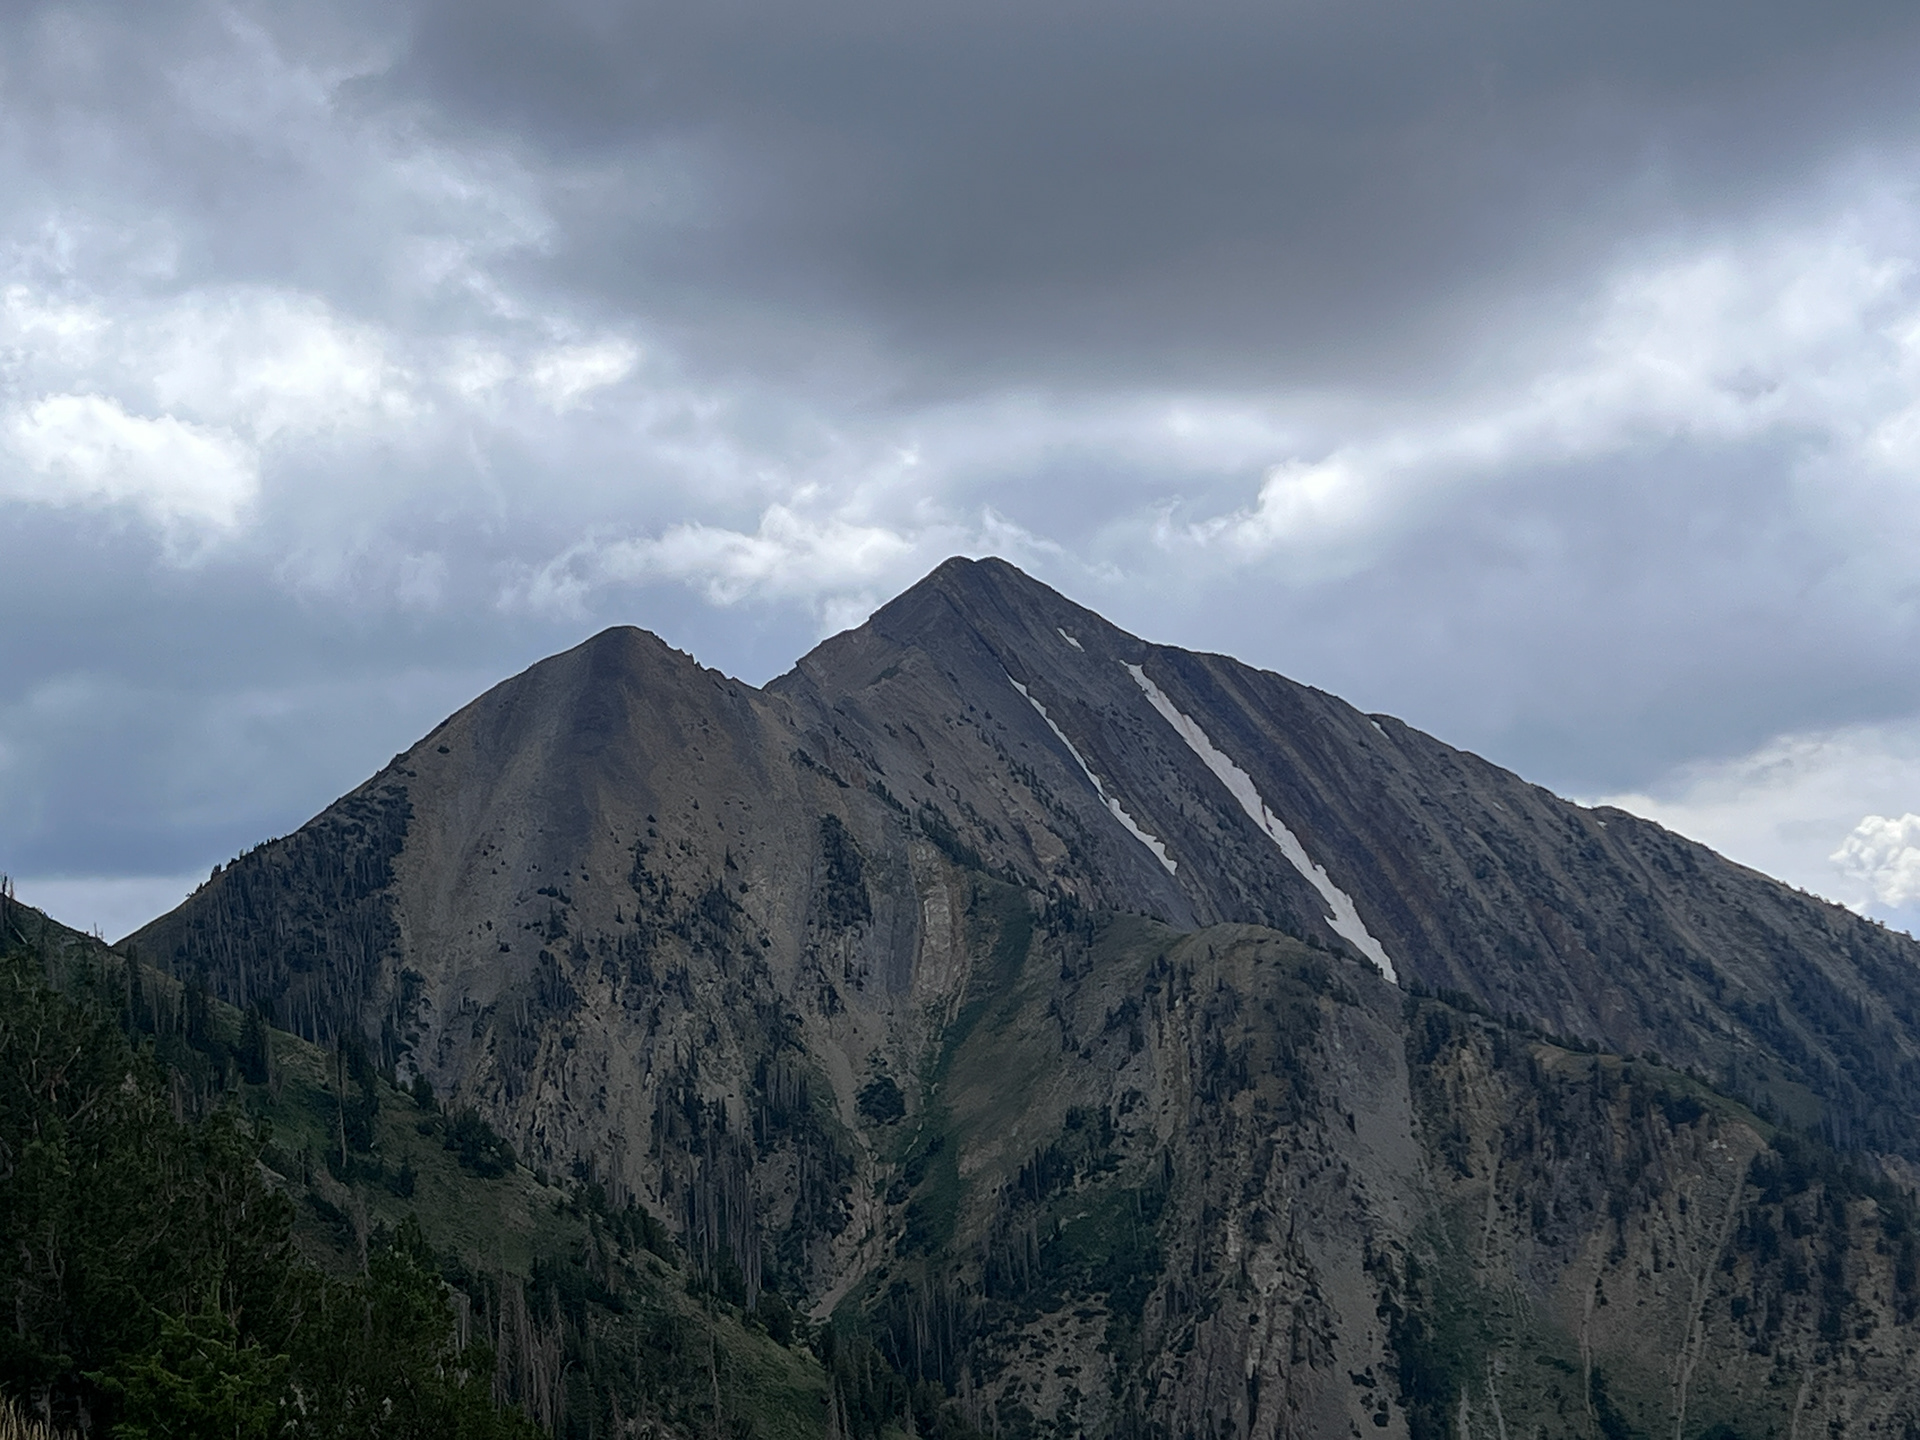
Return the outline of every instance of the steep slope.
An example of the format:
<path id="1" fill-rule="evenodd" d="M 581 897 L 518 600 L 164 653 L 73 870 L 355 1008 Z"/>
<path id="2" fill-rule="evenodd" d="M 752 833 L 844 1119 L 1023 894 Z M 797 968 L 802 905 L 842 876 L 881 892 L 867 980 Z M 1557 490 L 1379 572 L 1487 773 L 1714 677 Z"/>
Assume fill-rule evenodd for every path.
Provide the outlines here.
<path id="1" fill-rule="evenodd" d="M 1228 659 L 1146 644 L 997 561 L 951 562 L 857 630 L 826 642 L 768 690 L 806 700 L 848 755 L 849 773 L 883 774 L 915 804 L 947 805 L 963 842 L 1042 888 L 1059 884 L 1097 907 L 1143 911 L 1176 925 L 1241 920 L 1343 942 L 1411 981 L 1464 993 L 1497 1012 L 1631 1054 L 1651 1050 L 1717 1077 L 1770 1112 L 1825 1126 L 1842 1143 L 1920 1157 L 1920 944 L 1791 889 L 1623 812 L 1586 810 L 1385 716 L 1368 717 L 1330 696 Z M 1151 834 L 1169 863 L 1128 832 Z"/>
<path id="2" fill-rule="evenodd" d="M 357 1046 L 329 1054 L 118 955 L 11 899 L 0 883 L 0 1225 L 10 1263 L 0 1271 L 10 1322 L 0 1349 L 0 1415 L 11 1399 L 93 1435 L 128 1419 L 126 1399 L 160 1402 L 141 1434 L 268 1434 L 258 1410 L 277 1411 L 272 1434 L 519 1438 L 540 1433 L 506 1405 L 560 1436 L 632 1433 L 798 1440 L 821 1433 L 829 1375 L 809 1352 L 807 1327 L 776 1302 L 746 1312 L 738 1294 L 687 1271 L 658 1221 L 610 1204 L 590 1180 L 529 1172 L 471 1112 L 444 1111 L 423 1088 L 400 1092 L 376 1075 Z M 183 1366 L 166 1330 L 185 1319 L 199 1343 L 171 1387 L 123 1383 Z M 216 1294 L 228 1331 L 205 1313 Z"/>
<path id="3" fill-rule="evenodd" d="M 1768 1190 L 1775 1119 L 1892 1166 L 1920 1157 L 1920 946 L 1621 813 L 1583 810 L 1395 721 L 1233 661 L 1142 642 L 1000 562 L 954 561 L 760 691 L 703 668 L 637 629 L 611 630 L 492 689 L 300 831 L 244 855 L 131 941 L 140 954 L 318 1042 L 363 1035 L 382 1066 L 480 1110 L 535 1166 L 584 1174 L 666 1221 L 701 1270 L 875 1327 L 902 1369 L 945 1386 L 983 1427 L 1025 1426 L 1312 1433 L 1356 1424 L 1438 1435 L 1457 1405 L 1507 1424 L 1551 1392 L 1548 1434 L 1601 1426 L 1773 1425 L 1782 1384 L 1799 1412 L 1895 1419 L 1876 1386 L 1912 1384 L 1909 1253 L 1885 1204 L 1839 1172 Z M 1825 1240 L 1779 1242 L 1792 1195 Z M 1716 1400 L 1708 1376 L 1745 1375 L 1746 1353 L 1774 1367 Z M 1522 1363 L 1546 1368 L 1510 1393 L 1491 1379 Z"/>
<path id="4" fill-rule="evenodd" d="M 589 1162 L 621 1203 L 636 1197 L 669 1216 L 700 1256 L 737 1255 L 756 1294 L 765 1233 L 778 1263 L 809 1284 L 834 1268 L 834 1245 L 848 1226 L 855 1078 L 879 1047 L 916 1054 L 939 1021 L 907 1004 L 914 986 L 957 986 L 964 972 L 950 938 L 926 934 L 946 861 L 875 796 L 856 790 L 806 750 L 790 706 L 700 667 L 639 630 L 610 631 L 488 692 L 296 835 L 260 847 L 217 873 L 179 910 L 132 937 L 133 949 L 317 1041 L 364 1033 L 384 1064 L 427 1075 L 438 1091 L 481 1106 L 533 1162 L 558 1170 Z"/>
<path id="5" fill-rule="evenodd" d="M 831 1015 L 850 986 L 888 996 L 952 984 L 925 929 L 926 847 L 1098 908 L 1136 910 L 1182 928 L 1219 921 L 1262 923 L 1351 945 L 1393 974 L 1628 1053 L 1650 1050 L 1719 1078 L 1772 1113 L 1826 1126 L 1840 1143 L 1920 1155 L 1920 946 L 1617 811 L 1586 811 L 1396 722 L 1227 659 L 1150 646 L 997 562 L 950 562 L 857 630 L 828 641 L 763 693 L 700 668 L 639 631 L 611 631 L 496 688 L 298 834 L 251 855 L 137 939 L 244 1005 L 257 993 L 302 1034 L 362 1027 L 456 1086 L 489 1063 L 449 1035 L 448 1006 L 471 1013 L 526 989 L 544 1011 L 578 981 L 542 956 L 541 933 L 627 948 L 645 943 L 621 878 L 653 873 L 655 922 L 671 930 L 739 924 L 759 938 L 769 989 Z M 828 814 L 841 824 L 879 911 L 837 931 L 815 905 Z M 526 1037 L 507 1050 L 507 1071 L 524 1071 Z"/>
<path id="6" fill-rule="evenodd" d="M 861 1295 L 901 1367 L 941 1377 L 983 1426 L 1003 1435 L 1676 1434 L 1900 1433 L 1920 1421 L 1920 1335 L 1911 1202 L 1787 1138 L 1686 1076 L 1647 1062 L 1579 1052 L 1439 1001 L 1409 1001 L 1366 966 L 1254 927 L 1217 926 L 1184 936 L 1134 918 L 1100 925 L 1059 906 L 1039 921 L 1023 962 L 952 1038 L 925 1111 L 900 1125 L 887 1232 L 893 1244 Z"/>

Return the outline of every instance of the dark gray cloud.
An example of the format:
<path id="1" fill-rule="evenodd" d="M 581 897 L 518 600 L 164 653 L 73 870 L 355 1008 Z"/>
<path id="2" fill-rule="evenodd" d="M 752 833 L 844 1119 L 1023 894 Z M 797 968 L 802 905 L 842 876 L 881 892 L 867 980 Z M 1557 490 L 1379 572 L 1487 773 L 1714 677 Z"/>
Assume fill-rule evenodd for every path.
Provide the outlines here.
<path id="1" fill-rule="evenodd" d="M 526 6 L 452 3 L 422 7 L 389 93 L 431 96 L 449 125 L 491 134 L 565 173 L 627 182 L 580 185 L 555 203 L 576 219 L 549 258 L 555 275 L 674 317 L 688 346 L 712 342 L 765 359 L 771 330 L 857 328 L 915 383 L 1059 384 L 1063 373 L 1216 384 L 1427 379 L 1488 316 L 1586 282 L 1586 268 L 1655 227 L 1705 223 L 1809 184 L 1836 155 L 1911 136 L 1920 22 L 1909 7 L 1761 5 L 925 5 Z"/>

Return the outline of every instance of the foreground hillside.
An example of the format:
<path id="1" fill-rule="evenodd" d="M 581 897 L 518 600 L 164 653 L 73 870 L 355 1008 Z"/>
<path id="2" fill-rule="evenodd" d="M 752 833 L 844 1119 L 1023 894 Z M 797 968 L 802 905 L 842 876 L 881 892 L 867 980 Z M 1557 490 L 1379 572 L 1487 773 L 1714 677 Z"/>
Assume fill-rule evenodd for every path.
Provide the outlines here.
<path id="1" fill-rule="evenodd" d="M 479 1437 L 616 1434 L 641 1423 L 655 1434 L 793 1440 L 822 1434 L 830 1373 L 809 1347 L 811 1326 L 771 1304 L 748 1312 L 737 1289 L 691 1278 L 661 1228 L 637 1212 L 612 1210 L 591 1181 L 534 1175 L 483 1122 L 387 1084 L 355 1049 L 329 1054 L 109 954 L 98 944 L 0 896 L 0 1236 L 10 1259 L 0 1281 L 11 1323 L 0 1342 L 0 1394 L 68 1426 L 120 1435 Z M 841 1386 L 861 1435 L 877 1436 L 889 1397 Z"/>
<path id="2" fill-rule="evenodd" d="M 967 907 L 971 940 L 995 971 L 992 990 L 956 1015 L 921 1079 L 923 1104 L 876 1077 L 860 1098 L 882 1144 L 859 1239 L 865 1265 L 820 1331 L 765 1285 L 752 1303 L 736 1261 L 688 1272 L 660 1225 L 584 1176 L 565 1186 L 519 1165 L 483 1122 L 389 1085 L 352 1049 L 330 1055 L 124 962 L 14 906 L 0 1047 L 11 1075 L 41 1074 L 36 1055 L 82 1052 L 65 1099 L 7 1105 L 8 1152 L 22 1154 L 23 1113 L 94 1108 L 86 1074 L 143 1076 L 125 1122 L 88 1117 L 64 1136 L 69 1174 L 109 1203 L 91 1208 L 17 1171 L 1 1183 L 11 1251 L 87 1257 L 81 1283 L 51 1281 L 59 1265 L 20 1267 L 9 1299 L 28 1318 L 0 1384 L 98 1423 L 140 1418 L 124 1377 L 166 1377 L 170 1406 L 220 1380 L 274 1434 L 299 1404 L 296 1433 L 508 1434 L 528 1413 L 556 1432 L 763 1436 L 1077 1433 L 1702 1435 L 1905 1434 L 1920 1418 L 1920 1297 L 1911 1199 L 1680 1073 L 1517 1029 L 1460 1004 L 1402 995 L 1363 963 L 1255 926 L 1179 933 L 1141 917 L 1094 921 L 1071 906 L 1025 914 L 1012 887 L 981 877 Z M 344 1378 L 363 1367 L 400 1389 L 461 1379 L 432 1409 L 363 1430 L 366 1400 Z M 368 1367 L 365 1344 L 392 1346 L 394 1306 L 417 1317 L 412 1354 Z M 220 1338 L 212 1367 L 181 1364 L 177 1335 Z M 159 1307 L 129 1330 L 112 1297 L 130 1286 Z M 151 1222 L 158 1194 L 165 1258 L 125 1243 Z M 289 1309 L 321 1322 L 326 1345 L 288 1340 Z M 330 1347 L 348 1352 L 332 1391 L 308 1380 Z"/>
<path id="3" fill-rule="evenodd" d="M 300 831 L 250 851 L 128 942 L 134 956 L 330 1051 L 363 1047 L 370 1065 L 485 1121 L 541 1174 L 585 1177 L 611 1212 L 654 1217 L 702 1285 L 863 1333 L 915 1396 L 947 1397 L 960 1423 L 1004 1435 L 1450 1433 L 1808 1435 L 1811 1426 L 1914 1426 L 1912 1241 L 1893 1177 L 1920 1158 L 1920 946 L 1623 814 L 1580 809 L 1404 726 L 1261 671 L 1135 639 L 999 562 L 953 562 L 761 691 L 727 679 L 636 630 L 612 630 L 486 693 Z M 828 1423 L 850 1424 L 829 1386 Z"/>

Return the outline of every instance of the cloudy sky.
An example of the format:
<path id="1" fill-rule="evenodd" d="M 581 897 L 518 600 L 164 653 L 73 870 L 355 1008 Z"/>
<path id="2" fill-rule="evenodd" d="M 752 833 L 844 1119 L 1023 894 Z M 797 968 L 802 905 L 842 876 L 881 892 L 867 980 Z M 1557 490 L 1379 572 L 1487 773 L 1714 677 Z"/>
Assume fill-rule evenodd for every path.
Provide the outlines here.
<path id="1" fill-rule="evenodd" d="M 0 13 L 0 860 L 25 898 L 114 936 L 174 902 L 212 863 L 303 820 L 488 684 L 610 623 L 637 623 L 756 683 L 955 552 L 1001 554 L 1148 637 L 1239 654 L 1480 751 L 1569 796 L 1623 802 L 1796 883 L 1910 927 L 1920 915 L 1920 19 L 1912 4 L 1275 0 L 601 3 L 425 0 L 11 4 Z"/>

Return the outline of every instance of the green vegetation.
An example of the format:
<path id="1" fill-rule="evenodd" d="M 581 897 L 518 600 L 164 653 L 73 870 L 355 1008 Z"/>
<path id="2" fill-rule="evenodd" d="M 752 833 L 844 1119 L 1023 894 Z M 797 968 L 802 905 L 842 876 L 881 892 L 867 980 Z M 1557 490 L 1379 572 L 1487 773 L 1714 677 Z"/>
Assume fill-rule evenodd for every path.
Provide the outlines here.
<path id="1" fill-rule="evenodd" d="M 750 1314 L 681 1272 L 660 1221 L 583 1180 L 568 1190 L 533 1177 L 477 1114 L 441 1115 L 427 1087 L 394 1088 L 353 1044 L 326 1053 L 116 956 L 10 902 L 0 905 L 0 1243 L 21 1260 L 1 1283 L 14 1324 L 0 1334 L 0 1391 L 42 1415 L 111 1435 L 441 1436 L 586 1435 L 638 1416 L 671 1433 L 800 1440 L 822 1431 L 825 1376 L 812 1354 L 788 1347 L 808 1329 L 781 1299 L 764 1295 Z"/>
<path id="2" fill-rule="evenodd" d="M 148 1018 L 213 1066 L 242 1067 L 203 996 L 149 994 L 131 966 L 73 997 L 53 991 L 8 902 L 0 921 L 0 1242 L 11 1261 L 4 1300 L 15 1322 L 0 1333 L 0 1389 L 64 1424 L 82 1416 L 118 1435 L 503 1437 L 534 1433 L 524 1416 L 494 1405 L 492 1355 L 483 1344 L 462 1344 L 446 1284 L 416 1222 L 371 1240 L 360 1275 L 331 1275 L 300 1256 L 294 1242 L 294 1206 L 265 1182 L 258 1165 L 269 1131 L 234 1105 L 208 1109 L 196 1119 L 176 1118 L 176 1107 L 206 1098 L 188 1076 L 162 1068 L 159 1044 L 135 1045 L 122 1025 Z"/>
<path id="3" fill-rule="evenodd" d="M 864 860 L 858 847 L 838 816 L 827 814 L 820 818 L 819 826 L 823 872 L 819 889 L 819 903 L 823 921 L 829 929 L 837 931 L 856 930 L 870 923 L 872 918 L 871 900 L 865 881 Z"/>
<path id="4" fill-rule="evenodd" d="M 464 1109 L 456 1114 L 444 1127 L 443 1147 L 453 1154 L 463 1169 L 481 1178 L 496 1178 L 510 1173 L 516 1165 L 512 1147 L 490 1127 L 484 1119 L 471 1109 Z M 432 1133 L 431 1121 L 423 1129 L 423 1133 Z"/>
<path id="5" fill-rule="evenodd" d="M 1920 1310 L 1920 1228 L 1904 1195 L 1657 1059 L 1612 1056 L 1498 1019 L 1461 997 L 1370 990 L 1337 952 L 1248 926 L 1179 935 L 1143 917 L 1093 915 L 975 868 L 953 872 L 973 962 L 963 1000 L 925 1051 L 877 1053 L 855 1081 L 851 1107 L 877 1169 L 880 1205 L 855 1209 L 858 1155 L 784 1008 L 759 1016 L 750 1083 L 730 1113 L 687 1064 L 661 1092 L 661 1153 L 702 1159 L 667 1173 L 678 1234 L 584 1162 L 564 1177 L 531 1171 L 479 1110 L 443 1104 L 419 1077 L 403 1087 L 375 1044 L 313 1045 L 125 958 L 10 917 L 0 994 L 0 1242 L 26 1261 L 2 1282 L 17 1324 L 0 1338 L 0 1396 L 112 1435 L 595 1435 L 646 1431 L 664 1440 L 973 1440 L 989 1421 L 1003 1440 L 1167 1434 L 1168 1366 L 1219 1366 L 1246 1332 L 1267 1326 L 1299 1366 L 1335 1354 L 1336 1321 L 1293 1229 L 1338 1211 L 1350 1164 L 1382 1122 L 1359 1079 L 1404 1059 L 1421 1165 L 1438 1204 L 1404 1231 L 1382 1226 L 1357 1239 L 1384 1350 L 1350 1373 L 1362 1416 L 1437 1440 L 1491 1413 L 1519 1433 L 1664 1434 L 1670 1379 L 1657 1350 L 1694 1324 L 1717 1369 L 1694 1376 L 1684 1434 L 1731 1440 L 1787 1417 L 1803 1373 L 1869 1337 L 1882 1306 L 1904 1325 Z M 636 843 L 634 889 L 654 927 L 700 945 L 733 944 L 746 914 L 717 880 L 669 905 Z M 823 820 L 813 924 L 870 924 L 861 852 L 840 822 Z M 854 1216 L 872 1263 L 824 1326 L 801 1311 L 822 1236 L 844 1236 Z M 1622 1321 L 1635 1278 L 1693 1262 L 1698 1235 L 1718 1246 L 1688 1317 Z M 1591 1333 L 1513 1282 L 1515 1256 L 1540 1276 L 1592 1275 Z M 796 1155 L 791 1207 L 770 1225 L 744 1196 L 749 1163 Z M 1701 1186 L 1724 1141 L 1737 1160 Z"/>
<path id="6" fill-rule="evenodd" d="M 562 1183 L 529 1171 L 476 1111 L 444 1111 L 423 1079 L 402 1088 L 352 1041 L 323 1051 L 4 901 L 0 956 L 0 1242 L 35 1261 L 7 1280 L 6 1304 L 23 1322 L 0 1336 L 0 1399 L 113 1436 L 587 1436 L 644 1424 L 657 1434 L 755 1440 L 876 1440 L 900 1435 L 971 1436 L 941 1389 L 907 1381 L 859 1328 L 814 1327 L 775 1282 L 788 1271 L 772 1254 L 751 1304 L 738 1259 L 725 1249 L 696 1265 L 679 1254 L 660 1219 L 630 1202 L 616 1202 L 584 1166 Z M 818 1121 L 805 1076 L 767 1061 L 754 1125 L 768 1136 Z M 904 1103 L 896 1084 L 869 1107 Z"/>
<path id="7" fill-rule="evenodd" d="M 905 1115 L 905 1098 L 898 1084 L 889 1076 L 881 1075 L 870 1080 L 861 1090 L 857 1098 L 857 1108 L 864 1117 L 877 1124 L 891 1124 Z"/>
<path id="8" fill-rule="evenodd" d="M 1138 917 L 1091 917 L 1063 898 L 1038 908 L 1029 892 L 977 873 L 968 877 L 967 930 L 982 980 L 945 1030 L 943 1044 L 921 1078 L 926 1101 L 892 1149 L 894 1172 L 885 1199 L 899 1219 L 899 1236 L 888 1264 L 842 1306 L 840 1318 L 870 1334 L 891 1367 L 936 1392 L 971 1397 L 972 1414 L 1009 1438 L 1071 1432 L 1071 1412 L 1042 1417 L 1003 1388 L 1027 1360 L 1025 1335 L 1063 1325 L 1086 1326 L 1132 1388 L 1142 1354 L 1141 1318 L 1166 1268 L 1163 1225 L 1171 1216 L 1172 1159 L 1159 1147 L 1128 1144 L 1111 1105 L 1061 1079 L 1061 981 L 1084 975 L 1097 990 L 1153 985 L 1175 933 Z M 995 1155 L 992 1169 L 963 1179 L 960 1160 L 984 1150 Z M 1132 1423 L 1145 1418 L 1132 1390 L 1122 1404 Z M 1125 1023 L 1109 1038 L 1125 1048 Z M 1020 1133 L 1035 1137 L 1023 1145 L 1006 1143 Z"/>
<path id="9" fill-rule="evenodd" d="M 963 840 L 944 811 L 931 800 L 924 800 L 916 816 L 921 832 L 955 865 L 965 870 L 984 872 L 988 867 L 979 852 Z"/>
<path id="10" fill-rule="evenodd" d="M 1396 1359 L 1400 1399 L 1406 1411 L 1410 1440 L 1448 1440 L 1455 1434 L 1455 1413 L 1462 1392 L 1472 1389 L 1497 1338 L 1495 1323 L 1499 1307 L 1492 1297 L 1477 1292 L 1458 1236 L 1446 1234 L 1443 1226 L 1433 1225 L 1424 1239 L 1425 1264 L 1418 1255 L 1408 1255 L 1398 1270 L 1384 1257 L 1375 1257 L 1374 1271 L 1381 1282 L 1380 1314 L 1387 1324 L 1390 1347 Z"/>
<path id="11" fill-rule="evenodd" d="M 1885 1320 L 1908 1326 L 1920 1311 L 1915 1205 L 1898 1184 L 1866 1172 L 1817 1136 L 1776 1127 L 1691 1073 L 1552 1040 L 1453 999 L 1410 996 L 1405 1007 L 1407 1060 L 1426 1139 L 1454 1194 L 1445 1229 L 1429 1228 L 1399 1271 L 1381 1256 L 1375 1261 L 1411 1435 L 1451 1435 L 1462 1405 L 1490 1409 L 1493 1356 L 1528 1357 L 1539 1370 L 1533 1384 L 1503 1387 L 1506 1425 L 1587 1423 L 1602 1438 L 1665 1433 L 1673 1423 L 1670 1346 L 1695 1322 L 1722 1357 L 1715 1372 L 1697 1372 L 1687 1393 L 1687 1433 L 1719 1440 L 1788 1430 L 1808 1371 L 1856 1356 Z M 1597 1317 L 1585 1348 L 1571 1331 L 1528 1321 L 1488 1279 L 1465 1236 L 1488 1235 L 1488 1190 L 1511 1205 L 1521 1244 L 1547 1265 L 1587 1256 Z M 1650 1270 L 1674 1266 L 1676 1239 L 1710 1192 L 1676 1184 L 1691 1155 L 1729 1150 L 1748 1157 L 1735 1191 L 1712 1196 L 1711 1270 L 1697 1277 L 1696 1310 L 1658 1320 L 1649 1312 L 1624 1324 L 1604 1317 Z M 1492 1104 L 1504 1118 L 1497 1134 L 1475 1125 L 1470 1108 Z"/>
<path id="12" fill-rule="evenodd" d="M 168 938 L 168 966 L 174 974 L 199 976 L 208 991 L 242 1006 L 265 1003 L 277 1025 L 314 1043 L 328 1045 L 361 1029 L 361 1011 L 382 956 L 399 938 L 388 890 L 413 817 L 404 757 L 397 757 L 385 770 L 290 836 L 263 842 L 209 875 L 193 916 Z M 376 1046 L 383 1069 L 396 1061 L 404 1045 L 400 1027 L 404 1007 L 396 1007 L 383 1022 Z"/>

